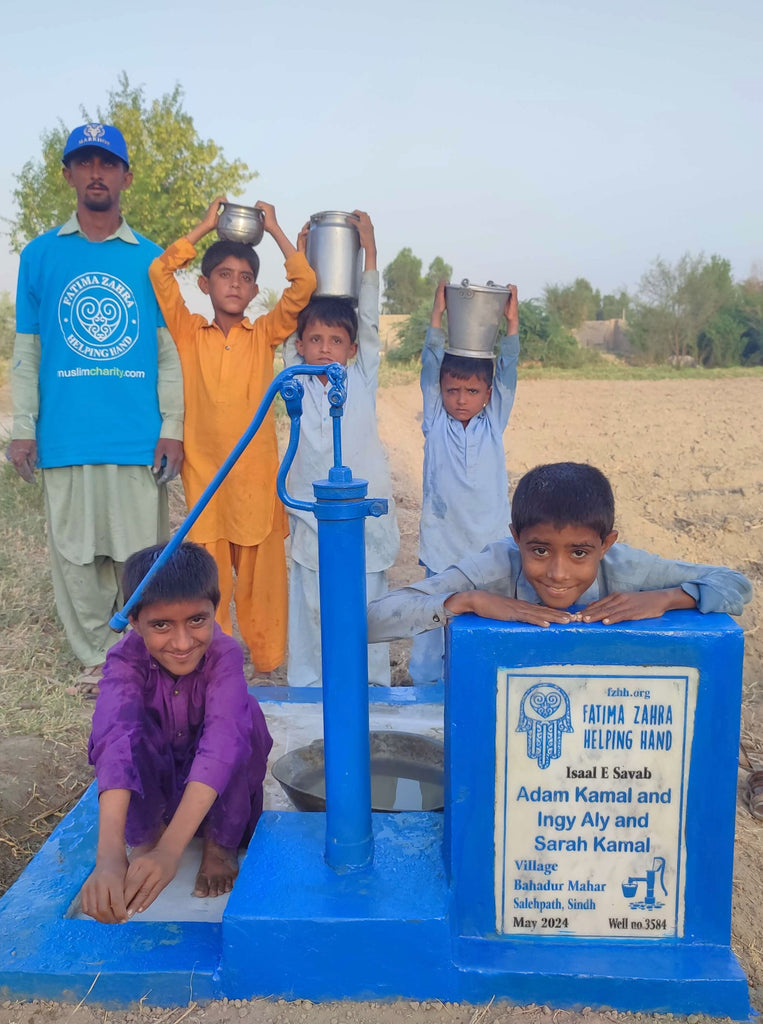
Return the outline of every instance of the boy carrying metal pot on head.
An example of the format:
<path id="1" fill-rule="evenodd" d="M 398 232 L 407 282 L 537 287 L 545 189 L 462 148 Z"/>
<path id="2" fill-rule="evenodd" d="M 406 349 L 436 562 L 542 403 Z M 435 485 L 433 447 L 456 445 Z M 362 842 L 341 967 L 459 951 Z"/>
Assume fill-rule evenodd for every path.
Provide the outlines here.
<path id="1" fill-rule="evenodd" d="M 251 245 L 226 240 L 213 243 L 203 257 L 199 287 L 212 301 L 214 318 L 211 322 L 187 309 L 174 274 L 195 258 L 197 241 L 216 228 L 224 196 L 214 199 L 202 221 L 152 263 L 150 274 L 157 298 L 178 350 L 183 372 L 186 409 L 185 434 L 185 461 L 181 475 L 189 508 L 196 502 L 251 421 L 273 376 L 274 349 L 296 329 L 298 313 L 307 303 L 315 287 L 315 276 L 303 253 L 298 252 L 279 227 L 273 206 L 259 201 L 255 206 L 264 214 L 264 227 L 283 253 L 289 286 L 273 310 L 253 321 L 243 315 L 258 292 L 259 259 Z M 273 408 L 189 533 L 191 539 L 205 546 L 217 562 L 222 597 L 217 609 L 217 620 L 225 632 L 232 633 L 230 601 L 235 596 L 237 622 L 255 669 L 263 675 L 278 667 L 285 658 L 287 607 L 287 580 L 284 539 L 288 532 L 286 513 L 276 493 L 278 455 Z"/>
<path id="2" fill-rule="evenodd" d="M 368 600 L 386 593 L 386 569 L 393 564 L 400 544 L 387 458 L 377 432 L 376 399 L 381 346 L 378 331 L 379 287 L 374 229 L 368 214 L 357 210 L 353 213 L 366 259 L 356 314 L 349 299 L 326 297 L 314 298 L 300 314 L 296 333 L 284 347 L 284 364 L 326 365 L 337 362 L 347 367 L 347 398 L 342 419 L 342 459 L 356 477 L 368 479 L 368 496 L 389 499 L 389 514 L 365 522 L 366 584 Z M 290 510 L 292 567 L 290 580 L 288 681 L 291 686 L 314 686 L 322 683 L 318 563 L 317 521 L 311 511 Z M 305 501 L 314 501 L 313 481 L 326 478 L 333 461 L 333 427 L 329 409 L 327 377 L 321 375 L 300 378 L 304 385 L 303 412 L 299 445 L 286 485 L 293 496 Z M 389 652 L 386 645 L 369 646 L 369 683 L 381 685 L 390 684 Z M 297 245 L 304 252 L 309 224 L 304 226 Z"/>
<path id="3" fill-rule="evenodd" d="M 517 286 L 511 285 L 505 312 L 508 333 L 501 340 L 495 370 L 491 353 L 479 358 L 446 353 L 442 322 L 445 311 L 446 282 L 441 282 L 436 289 L 432 314 L 423 349 L 420 381 L 423 399 L 422 429 L 424 436 L 423 500 L 420 527 L 419 562 L 425 567 L 427 577 L 444 570 L 466 555 L 506 535 L 509 522 L 508 482 L 503 437 L 514 401 L 519 350 Z M 414 685 L 432 683 L 443 677 L 444 631 L 440 629 L 415 636 L 408 667 Z"/>

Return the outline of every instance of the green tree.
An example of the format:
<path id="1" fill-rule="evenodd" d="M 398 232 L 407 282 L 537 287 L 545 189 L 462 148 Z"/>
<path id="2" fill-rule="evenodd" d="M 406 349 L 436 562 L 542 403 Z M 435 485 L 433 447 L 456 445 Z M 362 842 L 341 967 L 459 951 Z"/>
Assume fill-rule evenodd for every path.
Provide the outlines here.
<path id="1" fill-rule="evenodd" d="M 96 121 L 117 125 L 125 136 L 135 177 L 132 186 L 122 197 L 122 210 L 131 226 L 164 247 L 183 235 L 198 222 L 212 199 L 219 194 L 237 195 L 256 174 L 241 160 L 227 161 L 218 145 L 199 136 L 192 118 L 183 108 L 183 91 L 180 85 L 158 99 L 148 100 L 142 87 L 132 87 L 126 74 L 122 72 L 116 89 L 109 92 L 106 105 L 93 112 L 81 107 L 82 121 Z M 33 237 L 68 219 L 73 209 L 73 192 L 61 175 L 61 155 L 71 127 L 60 120 L 56 127 L 42 132 L 42 158 L 26 161 L 17 177 L 13 193 L 19 216 L 10 222 L 11 249 L 17 252 Z"/>
<path id="2" fill-rule="evenodd" d="M 658 257 L 642 277 L 639 286 L 639 299 L 629 319 L 629 335 L 634 346 L 650 361 L 662 362 L 700 356 L 699 347 L 700 336 L 723 309 L 734 305 L 735 291 L 729 262 L 714 254 L 709 260 L 702 254 L 696 256 L 686 253 L 673 265 Z M 722 330 L 728 348 L 727 326 Z"/>
<path id="3" fill-rule="evenodd" d="M 738 299 L 738 306 L 745 324 L 744 339 L 745 343 L 741 358 L 742 363 L 746 365 L 763 365 L 763 279 L 753 276 L 742 283 L 739 288 Z"/>
<path id="4" fill-rule="evenodd" d="M 445 262 L 442 258 L 438 256 L 433 259 L 429 266 L 427 274 L 425 279 L 432 297 L 440 281 L 450 281 L 453 273 L 452 267 Z"/>
<path id="5" fill-rule="evenodd" d="M 563 327 L 569 330 L 579 327 L 586 320 L 592 320 L 596 318 L 602 304 L 599 292 L 594 290 L 589 282 L 584 278 L 577 278 L 573 284 L 565 286 L 555 285 L 547 285 L 544 291 L 544 305 L 549 315 Z"/>
<path id="6" fill-rule="evenodd" d="M 452 268 L 439 257 L 435 257 L 430 264 L 426 277 L 422 277 L 422 261 L 414 255 L 410 248 L 406 247 L 400 251 L 394 259 L 383 271 L 384 291 L 384 312 L 391 314 L 413 314 L 421 303 L 427 300 L 431 303 L 437 283 L 441 280 L 449 280 L 452 274 Z"/>
<path id="7" fill-rule="evenodd" d="M 742 355 L 746 345 L 745 331 L 746 325 L 741 310 L 734 308 L 725 308 L 716 313 L 705 325 L 698 337 L 698 355 L 701 362 L 707 367 L 739 365 L 742 361 Z"/>
<path id="8" fill-rule="evenodd" d="M 601 299 L 601 304 L 596 314 L 596 320 L 603 320 L 627 318 L 631 300 L 630 297 L 625 289 L 621 289 L 617 294 L 605 294 Z"/>
<path id="9" fill-rule="evenodd" d="M 430 321 L 432 309 L 432 302 L 430 298 L 421 301 L 416 309 L 409 315 L 407 319 L 397 330 L 398 344 L 387 353 L 387 358 L 393 362 L 410 360 L 419 356 L 423 348 L 423 344 Z"/>
<path id="10" fill-rule="evenodd" d="M 592 350 L 581 348 L 574 337 L 548 311 L 543 304 L 531 299 L 519 302 L 519 322 L 520 360 L 524 362 L 536 362 L 546 366 L 572 368 L 601 361 L 600 354 Z"/>

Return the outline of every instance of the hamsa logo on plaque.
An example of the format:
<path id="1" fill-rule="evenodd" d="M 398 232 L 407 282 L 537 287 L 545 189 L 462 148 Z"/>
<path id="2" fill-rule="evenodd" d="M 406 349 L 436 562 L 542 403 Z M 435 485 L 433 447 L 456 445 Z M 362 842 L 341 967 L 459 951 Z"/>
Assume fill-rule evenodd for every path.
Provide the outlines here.
<path id="1" fill-rule="evenodd" d="M 562 734 L 573 732 L 569 698 L 565 690 L 555 684 L 548 682 L 540 682 L 527 689 L 522 697 L 516 732 L 526 732 L 527 757 L 536 761 L 541 769 L 548 768 L 552 760 L 559 758 L 562 750 Z"/>

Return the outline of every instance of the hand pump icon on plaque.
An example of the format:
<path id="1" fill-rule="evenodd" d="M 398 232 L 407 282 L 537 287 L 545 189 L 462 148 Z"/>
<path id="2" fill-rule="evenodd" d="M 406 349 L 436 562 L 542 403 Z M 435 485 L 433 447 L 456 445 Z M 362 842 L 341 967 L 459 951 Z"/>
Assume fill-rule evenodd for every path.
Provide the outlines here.
<path id="1" fill-rule="evenodd" d="M 643 877 L 630 876 L 627 881 L 621 883 L 623 895 L 626 899 L 633 900 L 629 904 L 630 908 L 636 910 L 653 910 L 662 908 L 665 902 L 658 902 L 655 893 L 655 884 L 658 876 L 663 895 L 667 896 L 667 889 L 664 884 L 665 858 L 656 856 L 653 860 L 651 869 L 647 869 Z M 644 882 L 645 890 L 643 899 L 638 899 L 639 884 Z"/>

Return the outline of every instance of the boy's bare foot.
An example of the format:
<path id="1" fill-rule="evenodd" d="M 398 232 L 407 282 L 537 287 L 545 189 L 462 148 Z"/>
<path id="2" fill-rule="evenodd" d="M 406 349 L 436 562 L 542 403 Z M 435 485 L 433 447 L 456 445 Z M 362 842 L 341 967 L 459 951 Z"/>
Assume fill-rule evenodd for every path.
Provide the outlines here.
<path id="1" fill-rule="evenodd" d="M 197 897 L 214 897 L 230 892 L 239 870 L 237 850 L 223 847 L 208 838 L 204 838 L 202 857 L 199 871 L 197 875 L 193 895 Z"/>
<path id="2" fill-rule="evenodd" d="M 94 666 L 84 667 L 80 673 L 74 680 L 74 684 L 65 689 L 66 695 L 79 696 L 91 700 L 96 700 L 99 692 L 99 682 L 103 672 L 104 663 Z"/>

